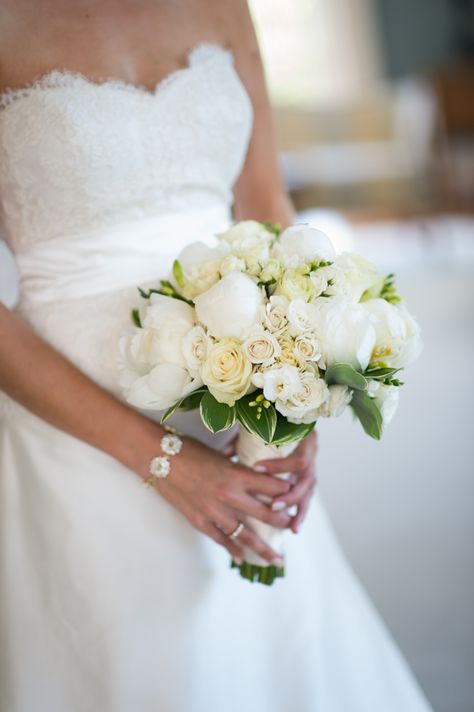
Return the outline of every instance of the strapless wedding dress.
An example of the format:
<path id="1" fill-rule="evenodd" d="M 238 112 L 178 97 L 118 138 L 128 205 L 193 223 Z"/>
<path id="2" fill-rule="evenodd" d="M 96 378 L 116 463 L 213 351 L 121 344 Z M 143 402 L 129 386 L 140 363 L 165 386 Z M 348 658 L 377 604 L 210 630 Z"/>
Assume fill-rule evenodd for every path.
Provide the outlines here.
<path id="1" fill-rule="evenodd" d="M 287 536 L 287 577 L 268 587 L 248 583 L 230 569 L 228 553 L 197 531 L 163 499 L 143 487 L 136 475 L 102 452 L 58 430 L 3 395 L 0 408 L 0 712 L 346 712 L 427 712 L 429 707 L 393 641 L 341 555 L 317 495 L 300 534 Z M 23 90 L 3 93 L 0 115 L 0 195 L 4 236 L 16 257 L 21 281 L 21 298 L 17 310 L 37 332 L 99 384 L 118 396 L 115 344 L 137 302 L 137 285 L 145 286 L 167 272 L 174 256 L 185 243 L 209 237 L 229 224 L 233 185 L 242 167 L 252 126 L 252 106 L 235 70 L 231 53 L 215 45 L 201 44 L 188 55 L 188 65 L 150 90 L 110 79 L 99 84 L 67 71 L 53 71 Z M 177 418 L 180 429 L 219 448 L 227 436 L 211 437 L 193 412 Z M 30 379 L 36 378 L 33 354 Z"/>

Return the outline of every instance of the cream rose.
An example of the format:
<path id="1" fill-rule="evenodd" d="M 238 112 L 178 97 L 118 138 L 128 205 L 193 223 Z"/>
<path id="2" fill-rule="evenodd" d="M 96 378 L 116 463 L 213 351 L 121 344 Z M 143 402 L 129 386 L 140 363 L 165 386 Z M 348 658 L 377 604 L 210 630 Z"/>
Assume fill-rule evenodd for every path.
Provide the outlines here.
<path id="1" fill-rule="evenodd" d="M 186 335 L 183 340 L 182 346 L 182 350 L 185 362 L 189 370 L 194 373 L 197 373 L 205 360 L 207 355 L 207 352 L 211 342 L 204 329 L 199 325 L 192 328 Z"/>
<path id="2" fill-rule="evenodd" d="M 269 300 L 262 309 L 262 320 L 264 325 L 270 332 L 278 334 L 286 328 L 288 322 L 287 313 L 289 302 L 286 297 L 279 295 L 272 295 Z"/>
<path id="3" fill-rule="evenodd" d="M 275 291 L 275 295 L 282 295 L 286 297 L 290 300 L 300 299 L 306 302 L 313 301 L 316 297 L 316 292 L 308 272 L 305 268 L 291 268 L 285 270 L 281 278 L 278 282 Z"/>
<path id="4" fill-rule="evenodd" d="M 252 333 L 244 342 L 242 346 L 252 364 L 260 364 L 266 366 L 271 365 L 280 354 L 281 350 L 280 346 L 276 338 L 270 332 L 263 330 L 259 330 Z"/>
<path id="5" fill-rule="evenodd" d="M 201 366 L 200 373 L 202 380 L 214 397 L 220 402 L 232 405 L 248 391 L 251 384 L 252 372 L 252 365 L 239 341 L 231 338 L 224 338 L 217 341 L 208 348 L 206 360 Z"/>
<path id="6" fill-rule="evenodd" d="M 288 310 L 289 331 L 293 336 L 311 331 L 314 326 L 316 311 L 314 304 L 310 304 L 301 299 L 294 299 L 289 303 Z"/>
<path id="7" fill-rule="evenodd" d="M 263 302 L 262 292 L 248 276 L 239 272 L 232 272 L 224 277 L 206 292 L 198 296 L 195 301 L 196 313 L 199 321 L 206 326 L 212 336 L 217 338 L 230 337 L 244 339 L 259 321 L 259 312 Z"/>
<path id="8" fill-rule="evenodd" d="M 293 348 L 295 353 L 298 358 L 307 361 L 318 361 L 321 357 L 321 349 L 319 343 L 314 335 L 310 334 L 306 335 L 298 335 L 295 339 Z"/>

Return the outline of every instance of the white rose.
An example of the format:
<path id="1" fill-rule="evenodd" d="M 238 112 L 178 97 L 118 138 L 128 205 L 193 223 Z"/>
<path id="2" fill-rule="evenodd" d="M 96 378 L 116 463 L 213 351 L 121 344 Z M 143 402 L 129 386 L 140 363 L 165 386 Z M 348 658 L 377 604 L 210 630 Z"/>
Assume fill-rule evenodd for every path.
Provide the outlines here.
<path id="1" fill-rule="evenodd" d="M 386 385 L 375 380 L 371 379 L 368 383 L 368 394 L 375 399 L 375 404 L 380 410 L 382 417 L 384 426 L 388 425 L 392 419 L 397 409 L 399 401 L 399 387 Z"/>
<path id="2" fill-rule="evenodd" d="M 252 381 L 257 388 L 262 388 L 266 399 L 273 402 L 279 398 L 285 400 L 289 398 L 299 390 L 300 386 L 300 382 L 299 373 L 296 367 L 284 364 L 286 365 L 261 372 L 256 372 L 253 376 Z"/>
<path id="3" fill-rule="evenodd" d="M 204 329 L 199 325 L 194 327 L 188 332 L 183 340 L 182 349 L 185 362 L 190 371 L 196 373 L 206 358 L 208 349 L 211 342 Z"/>
<path id="4" fill-rule="evenodd" d="M 279 355 L 281 351 L 280 346 L 276 338 L 269 331 L 260 330 L 252 332 L 242 345 L 242 346 L 252 364 L 261 364 L 265 366 L 272 364 Z"/>
<path id="5" fill-rule="evenodd" d="M 358 370 L 365 370 L 370 361 L 376 338 L 371 316 L 362 305 L 352 303 L 346 297 L 337 297 L 329 298 L 321 297 L 314 302 L 315 312 L 314 332 L 321 346 L 322 354 L 326 366 L 341 362 L 350 364 Z"/>
<path id="6" fill-rule="evenodd" d="M 310 423 L 316 420 L 319 414 L 319 409 L 329 398 L 329 390 L 327 385 L 323 379 L 315 377 L 312 373 L 303 373 L 300 378 L 300 388 L 288 399 L 279 398 L 275 403 L 275 408 L 291 422 L 296 423 Z"/>
<path id="7" fill-rule="evenodd" d="M 272 295 L 267 303 L 262 307 L 262 322 L 267 329 L 273 333 L 279 333 L 285 328 L 288 322 L 287 313 L 289 302 L 287 298 L 281 295 Z"/>
<path id="8" fill-rule="evenodd" d="M 278 336 L 278 340 L 281 351 L 278 359 L 281 364 L 286 364 L 294 366 L 300 370 L 305 367 L 306 361 L 295 351 L 295 341 L 291 335 L 287 332 L 284 332 Z"/>
<path id="9" fill-rule="evenodd" d="M 266 283 L 271 282 L 275 282 L 280 279 L 283 271 L 283 266 L 279 260 L 272 258 L 265 262 L 259 273 L 259 280 Z"/>
<path id="10" fill-rule="evenodd" d="M 219 269 L 222 261 L 228 252 L 228 248 L 225 244 L 221 244 L 211 247 L 202 242 L 197 241 L 188 245 L 178 254 L 178 260 L 182 268 L 184 281 L 184 287 L 175 284 L 180 292 L 188 299 L 194 299 L 195 296 L 205 291 L 218 281 L 220 277 Z"/>
<path id="11" fill-rule="evenodd" d="M 212 336 L 217 338 L 226 337 L 235 337 L 241 339 L 245 338 L 251 330 L 259 321 L 259 313 L 263 300 L 262 293 L 255 283 L 246 275 L 238 272 L 232 272 L 224 277 L 206 292 L 198 296 L 195 301 L 196 313 L 198 318 L 207 328 Z"/>
<path id="12" fill-rule="evenodd" d="M 233 405 L 235 401 L 245 395 L 251 386 L 252 366 L 242 346 L 236 339 L 224 338 L 209 346 L 206 359 L 201 367 L 200 374 L 203 381 L 213 396 L 220 402 Z"/>
<path id="13" fill-rule="evenodd" d="M 193 307 L 181 300 L 152 293 L 149 303 L 142 320 L 143 328 L 146 330 L 153 329 L 155 333 L 153 345 L 154 362 L 167 362 L 182 366 L 186 365 L 182 350 L 183 341 L 186 335 L 195 324 L 196 315 Z"/>
<path id="14" fill-rule="evenodd" d="M 293 269 L 286 269 L 278 282 L 275 291 L 275 295 L 282 295 L 286 297 L 290 300 L 297 299 L 301 299 L 306 302 L 313 301 L 316 297 L 316 292 L 309 274 L 305 268 L 297 268 Z"/>
<path id="15" fill-rule="evenodd" d="M 377 284 L 381 288 L 385 278 L 379 274 L 375 265 L 370 261 L 355 253 L 345 252 L 337 257 L 335 264 L 335 268 L 340 270 L 344 273 L 344 278 L 342 287 L 345 295 L 355 302 L 359 302 L 363 294 L 366 290 L 374 288 Z"/>
<path id="16" fill-rule="evenodd" d="M 314 304 L 309 304 L 301 299 L 293 299 L 288 306 L 288 313 L 289 331 L 293 336 L 307 332 L 312 330 L 314 325 L 316 311 Z"/>
<path id="17" fill-rule="evenodd" d="M 244 221 L 240 221 L 231 226 L 227 231 L 219 234 L 218 238 L 231 246 L 240 245 L 246 241 L 255 239 L 256 238 L 262 240 L 267 243 L 271 241 L 273 237 L 271 233 L 267 230 L 263 224 L 253 220 L 246 220 Z"/>
<path id="18" fill-rule="evenodd" d="M 328 285 L 328 281 L 327 272 L 324 271 L 324 268 L 319 268 L 311 272 L 309 276 L 313 287 L 314 291 L 316 297 L 321 295 L 327 289 Z"/>
<path id="19" fill-rule="evenodd" d="M 321 357 L 321 351 L 319 343 L 312 333 L 305 335 L 299 335 L 295 338 L 294 345 L 294 351 L 297 357 L 303 360 L 310 361 L 318 361 Z"/>
<path id="20" fill-rule="evenodd" d="M 245 272 L 246 264 L 244 259 L 240 258 L 233 254 L 227 254 L 223 259 L 220 264 L 219 272 L 221 276 L 225 276 L 231 272 Z"/>
<path id="21" fill-rule="evenodd" d="M 201 379 L 193 379 L 186 369 L 171 363 L 161 363 L 152 368 L 149 373 L 135 379 L 130 385 L 126 395 L 126 400 L 132 405 L 139 408 L 159 410 L 168 408 L 202 384 Z"/>
<path id="22" fill-rule="evenodd" d="M 333 245 L 327 235 L 321 231 L 304 224 L 298 224 L 288 228 L 281 233 L 278 242 L 279 247 L 282 253 L 291 256 L 297 254 L 302 262 L 311 262 L 316 260 L 333 261 L 336 255 Z"/>
<path id="23" fill-rule="evenodd" d="M 422 347 L 422 343 L 418 324 L 403 305 L 394 305 L 383 299 L 374 299 L 361 303 L 367 312 L 373 316 L 376 335 L 376 341 L 372 355 L 372 360 L 385 362 L 389 368 L 404 368 L 414 362 L 420 354 Z"/>
<path id="24" fill-rule="evenodd" d="M 339 417 L 344 411 L 351 400 L 353 393 L 347 386 L 337 384 L 329 386 L 329 399 L 323 406 L 321 410 L 321 415 L 325 417 Z"/>

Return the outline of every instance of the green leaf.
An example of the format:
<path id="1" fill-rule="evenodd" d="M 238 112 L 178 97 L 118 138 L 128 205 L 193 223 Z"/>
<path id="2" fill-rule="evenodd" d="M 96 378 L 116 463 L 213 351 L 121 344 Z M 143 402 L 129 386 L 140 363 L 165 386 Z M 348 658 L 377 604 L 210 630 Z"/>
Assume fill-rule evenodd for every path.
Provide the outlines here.
<path id="1" fill-rule="evenodd" d="M 132 309 L 131 313 L 131 317 L 133 322 L 136 327 L 142 328 L 142 326 L 139 311 L 138 309 Z"/>
<path id="2" fill-rule="evenodd" d="M 396 368 L 390 368 L 377 368 L 367 369 L 364 373 L 364 377 L 377 380 L 382 380 L 388 377 L 392 376 L 396 373 L 402 369 Z"/>
<path id="3" fill-rule="evenodd" d="M 216 433 L 231 428 L 236 419 L 236 410 L 235 406 L 230 406 L 224 403 L 218 402 L 210 392 L 206 392 L 202 397 L 200 404 L 200 409 L 201 417 L 205 425 L 211 432 Z"/>
<path id="4" fill-rule="evenodd" d="M 383 422 L 381 413 L 374 401 L 368 394 L 362 391 L 354 391 L 350 405 L 354 413 L 359 420 L 365 432 L 371 437 L 379 441 L 382 434 L 382 426 Z"/>
<path id="5" fill-rule="evenodd" d="M 300 441 L 312 432 L 316 424 L 316 421 L 309 424 L 300 424 L 290 423 L 285 417 L 278 413 L 277 418 L 277 423 L 271 444 L 278 446 Z"/>
<path id="6" fill-rule="evenodd" d="M 279 224 L 275 224 L 269 221 L 265 221 L 261 223 L 265 228 L 267 231 L 273 234 L 277 237 L 280 235 L 281 231 L 281 225 Z"/>
<path id="7" fill-rule="evenodd" d="M 336 384 L 341 385 L 345 385 L 352 389 L 359 391 L 363 391 L 367 390 L 367 382 L 364 376 L 353 368 L 350 364 L 344 363 L 336 363 L 329 367 L 326 372 L 325 379 L 328 385 Z"/>
<path id="8" fill-rule="evenodd" d="M 201 399 L 207 391 L 207 388 L 199 388 L 191 393 L 187 396 L 179 400 L 172 406 L 165 411 L 161 418 L 160 422 L 163 423 L 178 410 L 185 411 L 192 410 L 199 407 Z"/>
<path id="9" fill-rule="evenodd" d="M 184 287 L 185 282 L 184 277 L 183 270 L 179 260 L 175 259 L 173 263 L 173 269 L 172 267 L 173 274 L 179 287 Z"/>
<path id="10" fill-rule="evenodd" d="M 272 403 L 262 398 L 257 402 L 256 397 L 261 397 L 255 393 L 245 396 L 236 403 L 237 409 L 237 417 L 239 421 L 248 431 L 261 439 L 267 444 L 271 443 L 275 430 L 277 422 L 277 413 Z"/>

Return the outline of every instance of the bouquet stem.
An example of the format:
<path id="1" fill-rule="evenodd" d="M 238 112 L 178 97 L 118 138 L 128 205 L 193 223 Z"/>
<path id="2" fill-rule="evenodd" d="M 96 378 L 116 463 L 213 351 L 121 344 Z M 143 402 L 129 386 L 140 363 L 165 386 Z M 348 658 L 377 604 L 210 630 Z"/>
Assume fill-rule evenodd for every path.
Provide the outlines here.
<path id="1" fill-rule="evenodd" d="M 241 428 L 237 439 L 236 450 L 240 462 L 250 468 L 258 461 L 286 457 L 296 448 L 297 443 L 292 443 L 279 447 L 265 444 L 261 439 Z M 269 585 L 277 578 L 285 575 L 284 567 L 269 565 L 267 561 L 248 549 L 244 547 L 244 561 L 240 565 L 233 561 L 230 568 L 238 568 L 241 576 L 251 581 Z M 283 539 L 285 530 L 274 527 L 252 517 L 245 517 L 245 521 L 256 533 L 262 539 L 278 553 L 283 556 Z M 290 473 L 280 473 L 276 476 L 282 479 L 288 479 Z M 267 504 L 270 500 L 262 495 L 258 498 Z"/>

